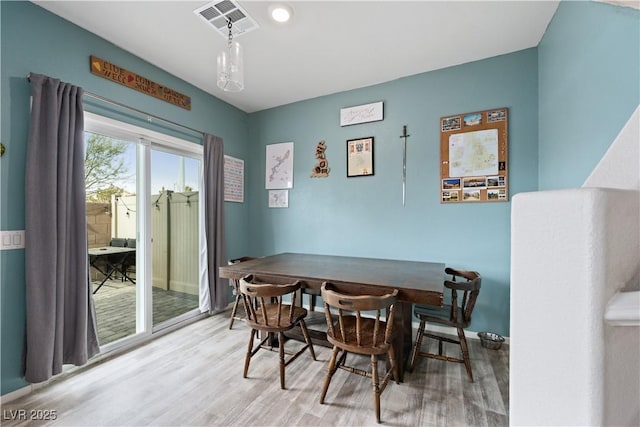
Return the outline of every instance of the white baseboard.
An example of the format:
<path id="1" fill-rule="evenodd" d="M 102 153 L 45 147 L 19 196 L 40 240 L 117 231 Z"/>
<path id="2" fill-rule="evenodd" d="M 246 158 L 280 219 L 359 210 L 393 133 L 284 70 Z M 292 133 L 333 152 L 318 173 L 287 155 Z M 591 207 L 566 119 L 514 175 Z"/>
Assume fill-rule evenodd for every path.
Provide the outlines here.
<path id="1" fill-rule="evenodd" d="M 0 404 L 8 403 L 12 401 L 30 394 L 48 385 L 53 381 L 56 381 L 59 376 L 65 375 L 65 369 L 63 366 L 63 372 L 54 377 L 40 383 L 36 383 L 28 384 L 21 388 L 5 394 L 0 397 Z"/>
<path id="2" fill-rule="evenodd" d="M 34 391 L 34 384 L 29 384 L 26 386 L 21 388 L 5 394 L 0 397 L 0 404 L 5 404 L 22 397 L 28 395 Z"/>

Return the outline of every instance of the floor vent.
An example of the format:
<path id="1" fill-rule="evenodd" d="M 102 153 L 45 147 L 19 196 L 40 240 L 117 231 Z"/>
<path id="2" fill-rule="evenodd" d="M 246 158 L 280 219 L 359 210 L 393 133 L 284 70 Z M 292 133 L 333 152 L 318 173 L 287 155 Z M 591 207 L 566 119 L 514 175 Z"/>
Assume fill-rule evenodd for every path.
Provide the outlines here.
<path id="1" fill-rule="evenodd" d="M 232 30 L 234 36 L 238 36 L 258 28 L 259 26 L 236 1 L 228 0 L 210 2 L 195 10 L 194 13 L 211 26 L 222 36 L 226 39 L 228 38 L 228 29 L 227 25 L 229 20 L 233 23 Z"/>

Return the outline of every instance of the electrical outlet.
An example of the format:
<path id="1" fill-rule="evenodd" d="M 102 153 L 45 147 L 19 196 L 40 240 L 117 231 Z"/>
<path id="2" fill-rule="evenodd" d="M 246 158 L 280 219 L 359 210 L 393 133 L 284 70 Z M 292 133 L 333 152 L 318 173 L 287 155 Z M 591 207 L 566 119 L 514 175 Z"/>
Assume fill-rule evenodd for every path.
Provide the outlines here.
<path id="1" fill-rule="evenodd" d="M 23 249 L 25 246 L 25 230 L 4 230 L 0 232 L 0 250 Z"/>

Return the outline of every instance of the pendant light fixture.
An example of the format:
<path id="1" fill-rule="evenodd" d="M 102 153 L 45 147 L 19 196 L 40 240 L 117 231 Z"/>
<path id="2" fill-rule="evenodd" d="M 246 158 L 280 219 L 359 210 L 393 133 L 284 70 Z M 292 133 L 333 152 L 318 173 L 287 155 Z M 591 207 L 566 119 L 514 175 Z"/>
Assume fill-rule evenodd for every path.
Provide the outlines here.
<path id="1" fill-rule="evenodd" d="M 223 90 L 229 92 L 237 92 L 242 91 L 244 87 L 243 68 L 243 60 L 242 47 L 238 42 L 233 40 L 232 27 L 232 20 L 228 19 L 228 40 L 227 49 L 222 51 L 217 58 L 217 86 Z"/>

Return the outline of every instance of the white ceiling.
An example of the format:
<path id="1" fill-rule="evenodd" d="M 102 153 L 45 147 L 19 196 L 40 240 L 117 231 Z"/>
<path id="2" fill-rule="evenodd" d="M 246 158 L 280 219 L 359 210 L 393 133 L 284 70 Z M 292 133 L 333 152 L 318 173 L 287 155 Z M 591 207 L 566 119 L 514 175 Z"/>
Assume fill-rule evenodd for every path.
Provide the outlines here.
<path id="1" fill-rule="evenodd" d="M 98 35 L 158 67 L 247 112 L 252 112 L 315 97 L 376 84 L 412 75 L 533 47 L 538 45 L 559 3 L 555 1 L 290 1 L 294 18 L 287 24 L 278 24 L 268 19 L 268 7 L 276 1 L 238 1 L 260 27 L 236 38 L 244 47 L 245 90 L 238 93 L 226 93 L 216 87 L 216 55 L 226 46 L 226 40 L 192 11 L 209 2 L 199 1 L 34 1 L 40 6 Z"/>

